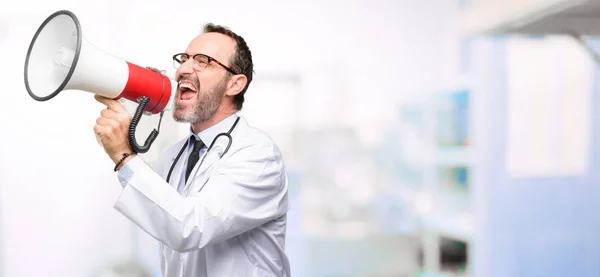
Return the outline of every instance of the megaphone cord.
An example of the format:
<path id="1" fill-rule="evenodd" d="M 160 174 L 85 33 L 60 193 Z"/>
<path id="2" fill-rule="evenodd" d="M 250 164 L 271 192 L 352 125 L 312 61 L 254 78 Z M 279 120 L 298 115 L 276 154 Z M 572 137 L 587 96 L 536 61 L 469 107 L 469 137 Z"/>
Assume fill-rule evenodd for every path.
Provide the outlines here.
<path id="1" fill-rule="evenodd" d="M 160 128 L 164 112 L 164 110 L 160 112 L 158 125 L 157 128 L 157 132 L 160 132 Z"/>
<path id="2" fill-rule="evenodd" d="M 157 129 L 152 130 L 150 134 L 146 140 L 143 146 L 138 145 L 136 141 L 135 135 L 135 131 L 138 124 L 144 111 L 150 100 L 147 96 L 143 96 L 138 98 L 139 106 L 138 106 L 134 115 L 131 120 L 129 128 L 129 140 L 131 148 L 137 153 L 145 153 L 149 150 L 151 145 L 157 137 L 159 132 Z M 162 111 L 160 118 L 162 121 Z M 160 120 L 158 128 L 160 130 Z"/>
<path id="3" fill-rule="evenodd" d="M 150 134 L 146 140 L 143 146 L 138 145 L 136 141 L 135 134 L 136 128 L 146 108 L 150 101 L 150 98 L 146 96 L 140 96 L 137 100 L 139 104 L 134 115 L 131 120 L 129 128 L 129 143 L 133 150 L 137 153 L 144 153 L 149 151 L 151 145 L 157 137 L 160 131 L 160 128 L 164 112 L 164 110 L 160 111 L 160 115 L 157 129 L 152 130 Z M 162 89 L 161 100 L 164 95 L 165 85 L 165 80 L 161 75 L 162 85 Z M 155 107 L 151 108 L 154 109 Z"/>

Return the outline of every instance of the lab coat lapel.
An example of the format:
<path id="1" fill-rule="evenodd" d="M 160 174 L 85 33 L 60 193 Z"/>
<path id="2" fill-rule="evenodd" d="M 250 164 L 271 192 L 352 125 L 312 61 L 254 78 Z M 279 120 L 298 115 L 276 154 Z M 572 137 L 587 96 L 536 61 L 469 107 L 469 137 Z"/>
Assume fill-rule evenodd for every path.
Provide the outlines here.
<path id="1" fill-rule="evenodd" d="M 193 178 L 189 178 L 186 184 L 185 193 L 187 194 L 189 190 L 194 190 L 190 193 L 195 193 L 200 191 L 211 177 L 214 171 L 222 159 L 223 153 L 229 143 L 229 139 L 225 135 L 217 136 L 215 138 L 215 142 L 212 148 L 205 154 L 206 158 L 201 157 L 200 162 L 197 164 L 192 172 Z M 248 123 L 240 115 L 240 120 L 230 135 L 234 141 L 239 135 L 244 133 Z M 233 140 L 228 151 L 225 155 L 229 155 L 234 152 L 235 153 Z"/>
<path id="2" fill-rule="evenodd" d="M 220 155 L 221 157 L 224 148 L 217 142 L 210 151 L 205 154 L 205 157 L 202 157 L 199 163 L 195 167 L 192 173 L 194 177 L 193 178 L 189 178 L 186 184 L 186 190 L 192 189 L 194 193 L 200 191 L 206 182 L 210 177 L 213 172 L 208 170 L 212 168 L 220 161 Z"/>

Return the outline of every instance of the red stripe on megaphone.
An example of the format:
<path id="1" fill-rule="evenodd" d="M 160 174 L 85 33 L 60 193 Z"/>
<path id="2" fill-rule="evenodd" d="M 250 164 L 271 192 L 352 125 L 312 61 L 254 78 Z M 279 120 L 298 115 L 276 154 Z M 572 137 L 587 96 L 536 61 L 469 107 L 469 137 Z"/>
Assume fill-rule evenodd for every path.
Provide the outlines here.
<path id="1" fill-rule="evenodd" d="M 147 96 L 150 100 L 145 110 L 152 113 L 158 113 L 164 110 L 173 92 L 171 91 L 172 87 L 171 80 L 166 76 L 146 68 L 141 67 L 131 63 L 127 62 L 129 72 L 129 76 L 125 87 L 117 99 L 124 98 L 137 103 L 137 99 L 143 96 Z"/>

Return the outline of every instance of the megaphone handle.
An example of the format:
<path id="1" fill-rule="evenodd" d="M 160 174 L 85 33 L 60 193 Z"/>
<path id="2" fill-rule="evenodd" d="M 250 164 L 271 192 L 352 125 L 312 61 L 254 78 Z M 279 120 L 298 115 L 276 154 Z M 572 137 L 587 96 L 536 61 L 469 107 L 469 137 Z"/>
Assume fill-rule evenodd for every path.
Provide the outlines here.
<path id="1" fill-rule="evenodd" d="M 138 145 L 136 140 L 135 135 L 136 128 L 142 116 L 144 111 L 150 100 L 147 96 L 143 96 L 138 99 L 139 106 L 138 106 L 134 115 L 132 118 L 129 128 L 129 141 L 131 146 L 136 153 L 145 153 L 149 150 L 151 145 L 157 137 L 159 133 L 156 129 L 152 130 L 150 134 L 146 140 L 143 146 Z M 161 113 L 161 120 L 162 118 L 162 111 Z M 159 129 L 160 127 L 160 120 L 159 122 Z"/>

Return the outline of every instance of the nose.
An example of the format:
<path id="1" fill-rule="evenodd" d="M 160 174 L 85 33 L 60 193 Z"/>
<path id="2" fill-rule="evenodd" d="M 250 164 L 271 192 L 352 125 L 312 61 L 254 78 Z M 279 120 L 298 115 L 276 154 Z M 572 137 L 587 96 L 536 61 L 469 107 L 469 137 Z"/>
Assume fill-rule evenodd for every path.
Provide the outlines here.
<path id="1" fill-rule="evenodd" d="M 190 59 L 182 63 L 178 68 L 176 72 L 176 78 L 178 79 L 183 75 L 189 75 L 193 73 L 194 73 L 193 64 L 193 60 Z"/>

